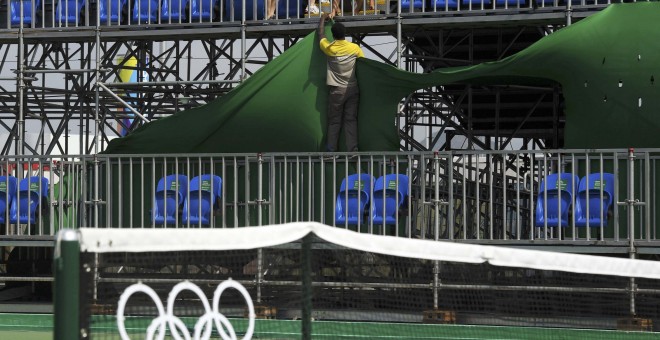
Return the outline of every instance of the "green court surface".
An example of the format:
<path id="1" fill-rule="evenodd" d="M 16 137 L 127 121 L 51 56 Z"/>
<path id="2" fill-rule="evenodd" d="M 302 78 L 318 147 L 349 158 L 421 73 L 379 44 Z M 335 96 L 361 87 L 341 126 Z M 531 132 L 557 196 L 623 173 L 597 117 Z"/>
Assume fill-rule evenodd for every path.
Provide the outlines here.
<path id="1" fill-rule="evenodd" d="M 646 339 L 656 339 L 660 337 L 657 333 L 549 328 L 525 327 L 470 326 L 460 325 L 441 325 L 397 323 L 361 322 L 314 321 L 312 325 L 312 339 L 412 339 L 499 340 L 543 339 L 564 340 L 571 340 L 575 339 L 586 340 L 623 339 L 639 340 Z M 53 317 L 47 314 L 0 314 L 0 339 L 35 340 L 52 339 Z M 254 339 L 300 339 L 301 322 L 296 320 L 256 320 Z M 113 318 L 105 316 L 104 321 L 96 322 L 91 335 L 96 331 L 104 333 L 103 339 L 119 339 Z M 232 324 L 238 334 L 243 334 L 248 323 L 243 319 L 232 319 Z M 140 331 L 132 327 L 127 320 L 127 331 L 135 335 L 134 339 L 141 339 Z M 188 324 L 192 325 L 196 319 L 182 318 Z M 151 319 L 139 318 L 148 323 Z M 220 338 L 216 335 L 214 339 Z"/>
<path id="2" fill-rule="evenodd" d="M 52 329 L 53 327 L 53 318 L 51 314 L 0 314 L 0 339 L 5 340 L 38 340 L 53 339 Z"/>

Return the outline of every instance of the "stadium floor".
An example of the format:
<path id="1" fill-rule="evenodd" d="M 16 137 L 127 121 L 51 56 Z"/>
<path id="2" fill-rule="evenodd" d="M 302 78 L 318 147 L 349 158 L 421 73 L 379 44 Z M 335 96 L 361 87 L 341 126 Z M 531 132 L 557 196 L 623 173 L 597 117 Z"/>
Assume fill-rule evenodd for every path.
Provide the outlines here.
<path id="1" fill-rule="evenodd" d="M 506 327 L 446 325 L 410 324 L 368 322 L 350 322 L 316 321 L 312 325 L 314 339 L 444 339 L 467 340 L 507 340 L 540 339 L 568 340 L 577 339 L 585 340 L 624 339 L 638 340 L 647 339 L 658 339 L 658 333 L 583 330 L 575 329 L 550 329 L 527 327 Z M 37 340 L 52 339 L 53 316 L 49 314 L 0 314 L 0 339 Z M 301 321 L 285 320 L 258 320 L 255 329 L 255 339 L 294 339 L 299 338 Z M 238 334 L 244 332 L 246 324 L 245 320 L 231 320 Z M 114 323 L 108 319 L 106 328 L 100 322 L 98 330 L 113 330 Z M 119 339 L 118 335 L 109 335 L 108 339 Z"/>

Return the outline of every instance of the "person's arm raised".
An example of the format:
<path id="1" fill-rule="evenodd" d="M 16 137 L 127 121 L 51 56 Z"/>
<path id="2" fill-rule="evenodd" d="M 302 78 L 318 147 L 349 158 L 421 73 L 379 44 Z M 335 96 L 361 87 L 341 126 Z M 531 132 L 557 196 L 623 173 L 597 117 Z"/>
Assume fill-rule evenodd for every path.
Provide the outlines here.
<path id="1" fill-rule="evenodd" d="M 317 32 L 319 39 L 323 39 L 326 38 L 325 31 L 325 22 L 328 18 L 329 17 L 327 13 L 325 13 L 321 16 Z"/>

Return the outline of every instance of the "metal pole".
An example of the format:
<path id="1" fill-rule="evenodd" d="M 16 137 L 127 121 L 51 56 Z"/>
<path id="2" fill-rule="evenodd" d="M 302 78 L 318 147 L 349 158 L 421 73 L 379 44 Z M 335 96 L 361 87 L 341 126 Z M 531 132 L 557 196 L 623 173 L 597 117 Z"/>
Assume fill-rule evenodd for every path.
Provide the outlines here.
<path id="1" fill-rule="evenodd" d="M 79 339 L 86 331 L 80 328 L 80 311 L 79 304 L 80 282 L 79 278 L 80 256 L 78 234 L 75 230 L 67 229 L 58 233 L 54 257 L 54 281 L 53 285 L 54 297 L 54 339 L 58 340 L 75 339 Z"/>
<path id="2" fill-rule="evenodd" d="M 448 197 L 448 211 L 447 215 L 448 221 L 447 227 L 448 231 L 448 235 L 447 236 L 449 240 L 454 240 L 454 218 L 455 220 L 454 211 L 454 202 L 453 189 L 454 185 L 453 180 L 453 152 L 450 152 L 447 166 L 448 170 L 448 179 L 447 183 Z"/>
<path id="3" fill-rule="evenodd" d="M 241 29 L 241 81 L 244 81 L 246 77 L 246 0 L 242 0 L 242 6 Z"/>
<path id="4" fill-rule="evenodd" d="M 434 195 L 435 193 L 434 202 L 435 202 L 434 207 L 435 214 L 434 219 L 435 230 L 434 231 L 435 235 L 434 237 L 435 241 L 439 241 L 439 236 L 440 230 L 439 219 L 440 217 L 439 208 L 440 199 L 439 194 L 439 190 L 440 172 L 439 174 L 440 161 L 438 152 L 436 151 L 434 154 L 435 178 L 434 179 Z M 438 310 L 439 294 L 439 261 L 434 261 L 433 274 L 433 308 Z M 400 9 L 400 1 L 399 3 L 399 11 Z"/>
<path id="5" fill-rule="evenodd" d="M 263 186 L 262 177 L 263 158 L 261 152 L 257 156 L 257 169 L 258 183 L 256 205 L 257 203 L 257 225 L 262 226 L 262 184 Z M 261 303 L 262 289 L 262 284 L 264 279 L 263 264 L 263 249 L 259 248 L 257 251 L 257 283 L 257 303 Z M 245 193 L 247 203 L 249 200 L 249 186 Z M 248 172 L 245 178 L 246 184 L 250 180 Z M 249 162 L 246 158 L 246 169 L 249 168 Z M 249 225 L 249 219 L 246 219 L 246 224 Z M 246 210 L 249 210 L 249 205 L 246 205 Z"/>
<path id="6" fill-rule="evenodd" d="M 263 182 L 262 178 L 263 174 L 263 155 L 259 152 L 257 156 L 258 162 L 258 170 L 257 174 L 258 178 L 257 180 L 258 184 L 257 191 L 257 198 L 256 202 L 257 206 L 257 219 L 258 217 L 257 225 L 260 226 L 262 225 L 262 218 L 263 214 L 262 210 L 263 206 Z"/>
<path id="7" fill-rule="evenodd" d="M 19 40 L 18 49 L 18 105 L 17 134 L 17 142 L 15 147 L 16 155 L 23 155 L 24 135 L 24 85 L 24 74 L 23 72 L 25 67 L 24 56 L 24 31 L 23 33 L 24 25 L 24 2 L 19 0 L 20 6 L 20 23 L 18 35 Z"/>
<path id="8" fill-rule="evenodd" d="M 397 52 L 397 68 L 401 69 L 402 41 L 402 27 L 401 6 L 401 1 L 397 1 L 397 15 L 396 19 L 397 31 L 397 48 L 396 46 Z"/>
<path id="9" fill-rule="evenodd" d="M 181 85 L 190 85 L 211 84 L 209 85 L 217 84 L 234 83 L 238 83 L 241 81 L 231 80 L 199 80 L 197 81 L 157 81 L 134 83 L 104 83 L 102 84 L 109 88 L 112 87 L 130 87 L 139 85 L 140 86 L 156 86 Z"/>
<path id="10" fill-rule="evenodd" d="M 102 88 L 114 98 L 118 101 L 128 109 L 134 114 L 140 118 L 144 123 L 149 122 L 149 120 L 138 112 L 138 111 L 133 108 L 125 101 L 118 96 L 111 90 L 102 83 L 99 82 L 97 87 L 97 93 L 99 87 Z"/>
<path id="11" fill-rule="evenodd" d="M 98 144 L 100 124 L 99 100 L 100 96 L 100 70 L 101 66 L 100 33 L 100 28 L 101 27 L 97 26 L 95 32 L 96 47 L 95 45 L 96 64 L 95 81 L 96 82 L 95 93 L 95 99 L 94 122 L 94 154 L 97 154 L 99 152 L 98 148 Z M 98 9 L 97 14 L 98 16 Z"/>
<path id="12" fill-rule="evenodd" d="M 312 289 L 311 268 L 312 270 L 311 261 L 312 263 L 311 254 L 311 241 L 312 235 L 307 235 L 302 240 L 301 251 L 302 279 L 301 277 L 302 289 L 302 299 L 303 297 L 301 314 L 302 328 L 302 339 L 307 340 L 311 339 L 312 329 L 311 316 L 312 318 Z"/>
<path id="13" fill-rule="evenodd" d="M 54 73 L 93 73 L 97 72 L 97 69 L 64 69 L 60 70 L 54 69 L 26 69 L 28 70 L 23 70 L 24 73 L 28 73 L 32 74 L 39 73 L 47 74 Z M 103 71 L 112 71 L 109 69 L 103 69 Z"/>
<path id="14" fill-rule="evenodd" d="M 98 144 L 99 136 L 100 123 L 99 100 L 100 96 L 99 83 L 101 62 L 100 60 L 101 56 L 100 41 L 100 29 L 98 21 L 95 31 L 95 39 L 96 47 L 95 45 L 96 64 L 95 81 L 97 86 L 95 86 L 95 98 L 94 121 L 94 186 L 93 209 L 94 213 L 93 220 L 93 227 L 98 228 L 99 215 L 98 211 L 99 197 L 99 182 L 100 174 L 98 154 L 99 150 Z M 97 21 L 99 17 L 99 9 L 97 9 Z"/>
<path id="15" fill-rule="evenodd" d="M 636 252 L 634 240 L 635 236 L 634 217 L 635 194 L 634 185 L 634 149 L 630 148 L 628 155 L 628 201 L 627 199 L 628 207 L 628 217 L 629 239 L 629 251 L 630 259 L 635 259 L 636 255 Z M 635 282 L 635 278 L 630 278 L 630 315 L 633 316 L 636 314 L 635 299 L 635 290 L 636 286 Z"/>

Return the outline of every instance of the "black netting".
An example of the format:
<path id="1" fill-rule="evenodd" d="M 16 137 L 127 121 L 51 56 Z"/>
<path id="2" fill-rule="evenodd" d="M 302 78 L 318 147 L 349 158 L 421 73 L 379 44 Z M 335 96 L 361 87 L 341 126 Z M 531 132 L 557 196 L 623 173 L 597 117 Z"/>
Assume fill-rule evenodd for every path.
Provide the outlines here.
<path id="1" fill-rule="evenodd" d="M 255 306 L 256 319 L 255 338 L 301 338 L 305 321 L 304 304 L 311 301 L 311 338 L 371 337 L 438 338 L 468 337 L 477 339 L 506 338 L 560 339 L 577 338 L 627 338 L 624 329 L 651 332 L 660 321 L 660 281 L 654 280 L 571 273 L 521 268 L 496 267 L 488 264 L 451 263 L 367 253 L 330 244 L 314 237 L 310 252 L 302 252 L 300 242 L 257 250 L 82 254 L 85 327 L 93 339 L 116 339 L 119 335 L 116 316 L 120 296 L 130 285 L 140 282 L 152 288 L 166 309 L 168 296 L 175 285 L 182 281 L 194 282 L 210 305 L 219 284 L 230 279 L 245 286 Z M 154 303 L 145 293 L 135 293 L 125 306 L 126 328 L 133 338 L 143 338 L 149 325 L 159 315 Z M 247 329 L 247 306 L 243 297 L 233 288 L 222 294 L 220 312 L 229 319 L 239 338 Z M 174 303 L 174 312 L 192 336 L 196 322 L 205 311 L 198 295 L 184 290 Z M 307 301 L 303 277 L 309 278 L 311 294 Z M 213 337 L 219 339 L 218 330 L 214 328 Z"/>

